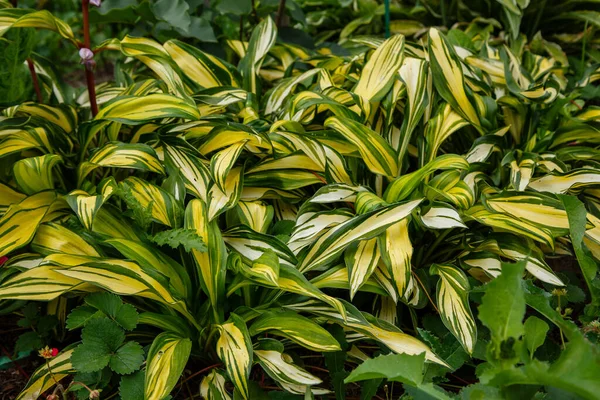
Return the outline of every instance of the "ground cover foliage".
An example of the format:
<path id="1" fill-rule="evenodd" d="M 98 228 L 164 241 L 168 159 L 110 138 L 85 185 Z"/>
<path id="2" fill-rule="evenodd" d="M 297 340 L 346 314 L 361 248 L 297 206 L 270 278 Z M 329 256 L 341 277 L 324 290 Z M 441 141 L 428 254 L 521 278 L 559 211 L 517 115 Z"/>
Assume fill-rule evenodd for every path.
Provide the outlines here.
<path id="1" fill-rule="evenodd" d="M 295 1 L 286 23 L 321 37 L 311 49 L 280 39 L 275 7 L 220 12 L 232 20 L 241 15 L 258 22 L 248 34 L 221 38 L 228 62 L 210 53 L 172 25 L 172 38 L 128 35 L 93 43 L 49 12 L 14 7 L 0 0 L 0 32 L 9 79 L 0 79 L 7 94 L 0 119 L 0 313 L 20 315 L 19 325 L 30 330 L 19 337 L 13 356 L 39 351 L 44 360 L 18 398 L 120 398 L 124 400 L 179 398 L 232 399 L 397 399 L 595 399 L 600 391 L 600 281 L 597 275 L 600 256 L 600 131 L 598 39 L 594 36 L 600 14 L 569 3 L 558 20 L 576 21 L 570 25 L 522 22 L 555 9 L 556 2 L 499 2 L 482 11 L 454 1 L 440 14 L 436 10 L 445 3 L 414 5 L 405 20 L 397 20 L 387 40 L 372 19 L 383 15 L 377 6 L 370 21 L 356 23 L 356 13 L 374 4 Z M 80 54 L 89 89 L 75 93 L 63 83 L 59 67 L 33 52 L 37 29 L 50 31 Z M 114 79 L 94 86 L 95 56 L 107 52 L 116 60 Z M 39 93 L 27 98 L 27 64 L 33 65 Z M 344 25 L 319 27 L 316 11 Z M 295 6 L 311 17 L 294 26 Z M 419 29 L 396 31 L 420 23 Z"/>

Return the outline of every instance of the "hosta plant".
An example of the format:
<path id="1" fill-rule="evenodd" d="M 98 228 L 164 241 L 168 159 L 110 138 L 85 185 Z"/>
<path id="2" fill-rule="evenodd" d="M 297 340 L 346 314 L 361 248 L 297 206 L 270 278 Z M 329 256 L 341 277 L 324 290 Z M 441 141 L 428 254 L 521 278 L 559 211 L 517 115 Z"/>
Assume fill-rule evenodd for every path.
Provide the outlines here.
<path id="1" fill-rule="evenodd" d="M 576 78 L 565 60 L 538 53 L 503 36 L 478 35 L 496 29 L 477 22 L 463 31 L 474 47 L 465 49 L 455 36 L 430 28 L 424 41 L 415 44 L 399 34 L 390 38 L 363 37 L 353 40 L 351 57 L 325 48 L 311 50 L 277 40 L 276 24 L 267 16 L 254 28 L 249 42 L 227 41 L 240 60 L 237 67 L 175 38 L 166 42 L 131 36 L 82 47 L 69 26 L 46 12 L 0 8 L 0 33 L 31 27 L 50 29 L 92 54 L 83 54 L 90 90 L 75 99 L 60 94 L 60 85 L 44 85 L 46 103 L 25 102 L 3 110 L 0 126 L 0 255 L 9 257 L 0 274 L 0 306 L 5 310 L 19 309 L 25 301 L 47 302 L 47 313 L 56 316 L 78 339 L 35 372 L 19 398 L 32 399 L 60 385 L 83 396 L 91 389 L 107 397 L 120 393 L 122 399 L 164 399 L 194 376 L 201 378 L 198 392 L 205 399 L 231 399 L 290 398 L 334 395 L 340 399 L 360 381 L 363 399 L 383 393 L 401 395 L 446 399 L 458 392 L 464 398 L 534 398 L 569 394 L 591 399 L 599 392 L 600 359 L 597 342 L 600 293 L 597 271 L 600 248 L 598 109 L 581 98 L 582 89 L 600 79 L 599 66 L 591 64 Z M 93 53 L 111 50 L 123 56 L 114 81 L 93 86 Z M 194 374 L 179 383 L 185 368 Z"/>

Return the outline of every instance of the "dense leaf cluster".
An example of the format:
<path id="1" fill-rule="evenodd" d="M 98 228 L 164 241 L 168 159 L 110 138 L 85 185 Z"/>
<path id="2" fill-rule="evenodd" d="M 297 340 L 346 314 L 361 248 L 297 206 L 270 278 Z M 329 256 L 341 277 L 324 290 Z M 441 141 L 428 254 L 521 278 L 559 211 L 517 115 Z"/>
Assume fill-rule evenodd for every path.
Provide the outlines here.
<path id="1" fill-rule="evenodd" d="M 115 80 L 96 85 L 97 114 L 88 90 L 75 98 L 44 60 L 31 52 L 35 27 L 53 31 L 76 47 L 83 47 L 70 25 L 47 12 L 13 8 L 0 0 L 0 33 L 6 40 L 5 57 L 20 65 L 28 58 L 37 72 L 43 102 L 23 101 L 15 94 L 0 115 L 0 255 L 9 258 L 0 271 L 0 312 L 22 311 L 21 325 L 34 330 L 20 337 L 16 350 L 26 352 L 64 340 L 69 345 L 34 372 L 20 399 L 58 390 L 74 391 L 79 398 L 120 395 L 123 400 L 167 399 L 186 383 L 185 370 L 199 379 L 199 395 L 207 399 L 319 398 L 360 392 L 363 400 L 382 394 L 396 398 L 595 398 L 600 391 L 600 280 L 597 273 L 600 256 L 600 109 L 595 102 L 600 72 L 594 35 L 596 12 L 562 16 L 587 20 L 576 55 L 539 34 L 519 35 L 520 22 L 531 18 L 527 2 L 503 2 L 487 11 L 502 11 L 501 21 L 476 17 L 463 24 L 463 9 L 444 9 L 443 20 L 462 22 L 451 29 L 426 28 L 438 12 L 429 6 L 418 30 L 383 37 L 359 35 L 382 11 L 366 0 L 352 6 L 373 8 L 338 31 L 315 28 L 323 36 L 312 49 L 285 41 L 264 3 L 250 37 L 227 38 L 229 62 L 193 45 L 199 21 L 188 1 L 105 2 L 99 12 L 108 22 L 119 14 L 136 20 L 150 9 L 167 36 L 110 38 L 90 50 L 115 55 Z M 222 1 L 216 6 L 227 18 L 254 12 L 238 2 Z M 308 13 L 324 12 L 327 19 L 337 17 L 325 4 L 297 1 Z M 91 87 L 94 73 L 88 64 L 86 73 Z"/>

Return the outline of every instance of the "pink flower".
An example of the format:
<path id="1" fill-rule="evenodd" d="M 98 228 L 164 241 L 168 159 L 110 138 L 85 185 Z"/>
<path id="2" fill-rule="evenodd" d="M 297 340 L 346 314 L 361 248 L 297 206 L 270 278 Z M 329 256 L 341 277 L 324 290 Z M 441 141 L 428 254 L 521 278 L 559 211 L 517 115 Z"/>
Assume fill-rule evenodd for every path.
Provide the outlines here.
<path id="1" fill-rule="evenodd" d="M 94 55 L 93 51 L 89 49 L 84 47 L 79 50 L 79 54 L 81 58 L 81 63 L 82 65 L 83 63 L 88 71 L 92 71 L 96 68 L 96 63 L 94 59 Z"/>
<path id="2" fill-rule="evenodd" d="M 4 256 L 0 257 L 0 266 L 2 266 L 4 264 L 8 261 L 8 257 Z"/>
<path id="3" fill-rule="evenodd" d="M 97 6 L 95 7 L 100 7 L 101 5 L 101 0 L 91 0 L 88 2 L 92 5 Z"/>
<path id="4" fill-rule="evenodd" d="M 82 65 L 86 61 L 92 60 L 94 56 L 94 54 L 90 49 L 83 47 L 79 50 L 79 54 L 82 60 Z"/>

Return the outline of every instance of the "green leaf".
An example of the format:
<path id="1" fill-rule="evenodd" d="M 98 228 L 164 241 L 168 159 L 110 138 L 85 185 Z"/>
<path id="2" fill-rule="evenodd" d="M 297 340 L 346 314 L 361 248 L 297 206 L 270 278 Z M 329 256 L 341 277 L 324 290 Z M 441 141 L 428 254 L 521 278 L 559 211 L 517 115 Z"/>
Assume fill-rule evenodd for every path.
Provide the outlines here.
<path id="1" fill-rule="evenodd" d="M 250 13 L 252 11 L 252 7 L 251 0 L 221 0 L 216 7 L 219 12 L 224 13 L 230 13 L 239 16 Z"/>
<path id="2" fill-rule="evenodd" d="M 91 372 L 98 371 L 107 366 L 111 358 L 110 353 L 106 345 L 99 343 L 92 344 L 80 344 L 73 352 L 71 356 L 71 363 L 76 370 L 80 372 Z"/>
<path id="3" fill-rule="evenodd" d="M 114 322 L 108 318 L 98 318 L 90 320 L 82 330 L 82 343 L 74 351 L 71 357 L 71 361 L 75 369 L 80 372 L 93 372 L 101 369 L 108 365 L 111 360 L 111 355 L 121 346 L 125 339 L 125 335 L 122 329 Z"/>
<path id="4" fill-rule="evenodd" d="M 489 328 L 492 334 L 493 341 L 498 344 L 510 338 L 518 339 L 523 334 L 524 330 L 522 321 L 525 314 L 525 301 L 524 294 L 521 283 L 524 270 L 524 263 L 520 262 L 516 264 L 503 264 L 501 274 L 487 285 L 485 289 L 485 294 L 479 307 L 479 318 L 485 326 Z"/>
<path id="5" fill-rule="evenodd" d="M 497 388 L 479 383 L 465 387 L 460 393 L 460 400 L 503 400 L 504 398 L 501 394 L 500 390 Z"/>
<path id="6" fill-rule="evenodd" d="M 26 90 L 26 83 L 30 82 L 30 78 L 24 63 L 28 57 L 34 45 L 35 33 L 35 29 L 11 29 L 0 41 L 0 105 L 4 106 L 16 104 L 21 101 L 25 100 L 30 90 Z"/>
<path id="7" fill-rule="evenodd" d="M 531 316 L 526 320 L 524 325 L 525 335 L 524 340 L 529 352 L 532 359 L 536 349 L 541 346 L 544 342 L 549 328 L 548 324 L 544 321 L 534 316 Z"/>
<path id="8" fill-rule="evenodd" d="M 587 211 L 583 203 L 574 196 L 558 195 L 564 206 L 567 213 L 569 224 L 571 240 L 578 261 L 592 298 L 592 304 L 600 306 L 600 290 L 593 286 L 592 282 L 596 276 L 598 271 L 598 265 L 591 256 L 583 244 L 583 238 L 585 233 L 587 220 Z"/>
<path id="9" fill-rule="evenodd" d="M 189 11 L 188 13 L 189 7 L 185 0 L 159 0 L 152 3 L 152 11 L 157 19 L 164 21 L 175 27 L 187 32 L 190 26 L 191 22 Z"/>
<path id="10" fill-rule="evenodd" d="M 41 339 L 39 335 L 35 332 L 31 331 L 32 332 L 27 332 L 20 335 L 17 340 L 15 345 L 14 352 L 16 355 L 20 352 L 30 352 L 42 348 L 43 344 Z"/>
<path id="11" fill-rule="evenodd" d="M 551 386 L 577 395 L 585 399 L 597 399 L 597 395 L 600 391 L 600 381 L 597 376 L 600 372 L 600 350 L 581 335 L 573 337 L 556 362 L 550 365 L 537 360 L 533 360 L 521 368 L 502 369 L 489 380 L 489 385 L 506 387 L 517 384 L 524 385 L 540 385 Z"/>
<path id="12" fill-rule="evenodd" d="M 119 393 L 122 399 L 135 400 L 144 400 L 144 389 L 145 371 L 137 371 L 135 373 L 121 377 L 119 389 Z"/>
<path id="13" fill-rule="evenodd" d="M 66 322 L 66 327 L 70 330 L 72 330 L 83 327 L 87 322 L 93 318 L 102 317 L 104 314 L 93 307 L 82 305 L 75 308 L 71 311 L 67 317 Z"/>
<path id="14" fill-rule="evenodd" d="M 416 387 L 412 387 L 408 385 L 404 385 L 406 392 L 411 396 L 413 400 L 450 400 L 451 398 L 448 393 L 438 386 L 437 386 L 432 383 L 426 383 L 428 384 L 423 384 Z"/>
<path id="15" fill-rule="evenodd" d="M 120 297 L 114 294 L 106 292 L 99 292 L 88 295 L 85 299 L 85 302 L 89 305 L 101 311 L 116 322 L 122 327 L 127 330 L 132 330 L 136 327 L 138 320 L 138 314 L 136 310 L 132 305 L 123 303 Z"/>
<path id="16" fill-rule="evenodd" d="M 413 386 L 421 385 L 423 377 L 423 369 L 425 357 L 423 353 L 419 355 L 395 354 L 384 355 L 371 359 L 365 361 L 354 370 L 350 374 L 345 380 L 346 383 L 372 379 L 383 378 L 393 381 L 403 382 Z"/>
<path id="17" fill-rule="evenodd" d="M 179 228 L 175 229 L 167 230 L 158 233 L 151 238 L 152 241 L 157 244 L 162 246 L 167 245 L 176 250 L 179 246 L 183 246 L 186 252 L 191 252 L 192 249 L 203 252 L 207 252 L 207 248 L 200 235 L 198 235 L 196 230 L 187 228 Z"/>
<path id="18" fill-rule="evenodd" d="M 110 368 L 117 373 L 123 375 L 132 373 L 140 367 L 144 360 L 144 352 L 142 347 L 136 342 L 131 341 L 126 343 L 117 350 L 116 353 L 111 356 L 109 364 Z"/>

